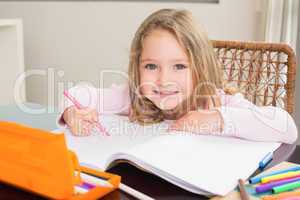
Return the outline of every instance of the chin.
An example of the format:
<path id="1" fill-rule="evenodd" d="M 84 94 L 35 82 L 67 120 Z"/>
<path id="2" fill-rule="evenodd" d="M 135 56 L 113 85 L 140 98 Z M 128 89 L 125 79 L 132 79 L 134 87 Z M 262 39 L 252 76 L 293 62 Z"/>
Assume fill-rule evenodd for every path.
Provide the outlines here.
<path id="1" fill-rule="evenodd" d="M 159 107 L 161 110 L 166 111 L 171 110 L 176 108 L 176 104 L 175 106 L 171 105 L 169 106 L 156 106 Z"/>
<path id="2" fill-rule="evenodd" d="M 166 102 L 168 103 L 164 102 L 159 102 L 155 104 L 157 105 L 156 106 L 162 110 L 171 110 L 176 108 L 179 103 L 177 102 Z"/>
<path id="3" fill-rule="evenodd" d="M 181 102 L 181 98 L 177 97 L 173 97 L 173 98 L 164 99 L 158 98 L 154 98 L 150 99 L 158 108 L 164 111 L 167 110 L 171 110 L 176 108 Z"/>

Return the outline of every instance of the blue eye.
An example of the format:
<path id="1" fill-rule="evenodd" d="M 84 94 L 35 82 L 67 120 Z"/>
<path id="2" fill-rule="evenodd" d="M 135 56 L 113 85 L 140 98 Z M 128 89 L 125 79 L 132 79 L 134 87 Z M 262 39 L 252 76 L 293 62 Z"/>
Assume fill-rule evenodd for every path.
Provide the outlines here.
<path id="1" fill-rule="evenodd" d="M 149 64 L 145 65 L 145 67 L 146 69 L 153 70 L 157 68 L 157 65 L 153 64 Z"/>
<path id="2" fill-rule="evenodd" d="M 174 66 L 176 70 L 181 70 L 186 68 L 188 67 L 182 64 L 177 64 Z"/>

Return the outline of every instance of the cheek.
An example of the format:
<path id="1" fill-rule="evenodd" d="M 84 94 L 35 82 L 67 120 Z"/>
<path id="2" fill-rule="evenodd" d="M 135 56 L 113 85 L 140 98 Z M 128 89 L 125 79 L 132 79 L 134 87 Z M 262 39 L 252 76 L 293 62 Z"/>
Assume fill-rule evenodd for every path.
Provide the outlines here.
<path id="1" fill-rule="evenodd" d="M 192 93 L 193 89 L 193 85 L 192 76 L 190 72 L 191 71 L 188 71 L 183 74 L 181 74 L 181 77 L 176 80 L 179 80 L 178 83 L 180 86 L 184 95 L 187 96 L 188 96 Z"/>
<path id="2" fill-rule="evenodd" d="M 140 74 L 140 91 L 145 95 L 150 93 L 150 91 L 151 93 L 154 87 L 155 89 L 156 75 L 154 73 L 144 72 L 146 71 L 141 71 Z"/>

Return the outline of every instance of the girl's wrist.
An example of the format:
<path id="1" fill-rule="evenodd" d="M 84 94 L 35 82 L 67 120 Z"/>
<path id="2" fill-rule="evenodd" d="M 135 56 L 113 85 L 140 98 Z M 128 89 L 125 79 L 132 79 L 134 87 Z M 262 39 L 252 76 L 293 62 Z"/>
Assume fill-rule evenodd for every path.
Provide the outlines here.
<path id="1" fill-rule="evenodd" d="M 207 118 L 207 123 L 210 124 L 209 127 L 213 127 L 215 128 L 210 128 L 211 130 L 209 131 L 214 132 L 219 133 L 219 134 L 223 132 L 224 128 L 224 119 L 220 110 L 220 108 L 215 108 L 217 107 L 210 109 L 203 110 L 205 109 L 199 109 L 196 111 L 202 115 L 205 115 L 206 120 Z"/>
<path id="2" fill-rule="evenodd" d="M 220 129 L 219 130 L 221 134 L 224 130 L 224 119 L 222 114 L 220 110 L 221 109 L 215 108 L 214 107 L 214 111 L 217 113 L 220 123 L 219 121 L 220 125 Z"/>

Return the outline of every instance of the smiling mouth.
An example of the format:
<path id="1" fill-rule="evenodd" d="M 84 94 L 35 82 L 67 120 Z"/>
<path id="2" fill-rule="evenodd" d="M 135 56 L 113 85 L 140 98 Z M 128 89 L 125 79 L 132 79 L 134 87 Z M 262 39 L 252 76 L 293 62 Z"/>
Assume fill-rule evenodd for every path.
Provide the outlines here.
<path id="1" fill-rule="evenodd" d="M 156 94 L 162 97 L 167 96 L 174 95 L 180 92 L 178 91 L 163 91 L 153 90 L 154 94 Z"/>

